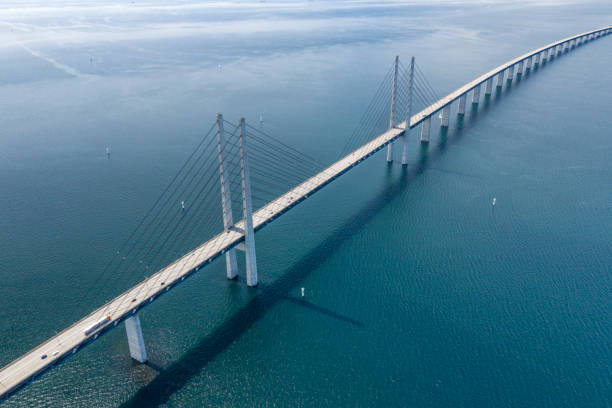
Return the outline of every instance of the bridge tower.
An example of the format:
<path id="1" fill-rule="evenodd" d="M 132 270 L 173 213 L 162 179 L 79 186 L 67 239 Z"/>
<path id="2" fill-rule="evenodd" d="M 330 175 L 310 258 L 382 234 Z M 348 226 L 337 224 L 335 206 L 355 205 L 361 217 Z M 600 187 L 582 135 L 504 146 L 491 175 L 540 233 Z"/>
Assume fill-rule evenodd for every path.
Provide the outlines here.
<path id="1" fill-rule="evenodd" d="M 218 135 L 217 139 L 218 149 L 218 155 L 221 189 L 222 209 L 224 230 L 227 231 L 233 226 L 233 219 L 230 188 L 229 179 L 229 174 L 225 168 L 225 156 L 224 152 L 226 143 L 225 141 L 223 117 L 221 113 L 217 114 Z M 235 279 L 237 276 L 237 264 L 235 251 L 232 247 L 226 254 L 226 267 L 228 279 Z"/>
<path id="2" fill-rule="evenodd" d="M 391 99 L 390 116 L 390 122 L 389 129 L 392 129 L 394 127 L 395 115 L 395 111 L 397 88 L 397 78 L 399 57 L 396 55 L 394 62 L 393 70 L 392 87 Z M 393 142 L 388 144 L 387 157 L 387 162 L 393 162 Z"/>
<path id="3" fill-rule="evenodd" d="M 257 270 L 255 244 L 254 229 L 252 213 L 252 207 L 251 188 L 248 163 L 248 153 L 246 139 L 246 132 L 245 119 L 241 118 L 239 123 L 240 131 L 240 154 L 241 170 L 242 188 L 243 208 L 244 228 L 245 240 L 243 245 L 246 261 L 247 286 L 257 286 Z"/>
<path id="4" fill-rule="evenodd" d="M 403 145 L 402 150 L 402 165 L 407 165 L 407 151 L 408 135 L 410 131 L 410 122 L 412 114 L 412 101 L 413 95 L 414 77 L 414 73 L 415 57 L 412 55 L 409 70 L 408 95 L 407 99 L 406 112 L 405 121 L 406 119 L 406 124 L 404 132 L 402 136 Z"/>
<path id="5" fill-rule="evenodd" d="M 245 119 L 241 118 L 239 123 L 240 135 L 239 147 L 240 153 L 242 206 L 244 222 L 243 229 L 234 225 L 230 192 L 229 172 L 226 154 L 226 145 L 227 141 L 224 134 L 223 117 L 219 112 L 217 116 L 218 132 L 218 147 L 219 167 L 221 182 L 221 190 L 223 221 L 225 231 L 231 230 L 238 231 L 244 234 L 244 242 L 226 252 L 226 269 L 228 279 L 236 279 L 238 272 L 235 249 L 244 250 L 246 259 L 246 278 L 248 286 L 256 286 L 258 282 L 253 219 L 252 214 L 252 206 L 251 187 L 248 162 L 248 152 L 246 140 L 246 126 Z"/>

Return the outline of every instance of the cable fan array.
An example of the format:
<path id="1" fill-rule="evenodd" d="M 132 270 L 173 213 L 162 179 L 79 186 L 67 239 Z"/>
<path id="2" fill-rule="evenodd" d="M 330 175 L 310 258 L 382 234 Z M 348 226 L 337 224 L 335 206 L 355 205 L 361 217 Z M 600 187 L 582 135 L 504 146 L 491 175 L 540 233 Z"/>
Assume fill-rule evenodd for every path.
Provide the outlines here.
<path id="1" fill-rule="evenodd" d="M 121 293 L 140 282 L 144 282 L 133 295 L 139 298 L 146 297 L 160 284 L 154 274 L 182 256 L 189 263 L 192 250 L 224 231 L 221 202 L 220 155 L 223 159 L 224 175 L 231 200 L 231 210 L 234 223 L 243 219 L 241 149 L 241 131 L 246 143 L 251 186 L 253 211 L 264 208 L 274 212 L 276 199 L 299 184 L 312 182 L 326 173 L 327 165 L 310 156 L 291 147 L 286 143 L 249 124 L 243 130 L 236 124 L 222 119 L 223 137 L 218 122 L 212 125 L 124 243 L 119 247 L 83 296 L 79 308 L 94 292 L 108 297 L 117 292 Z M 395 77 L 393 65 L 387 72 L 361 119 L 340 153 L 340 158 L 371 141 L 389 128 L 392 88 L 395 81 L 395 127 L 406 119 L 406 107 L 411 96 L 412 114 L 437 101 L 438 97 L 419 67 L 414 64 L 412 96 L 409 90 L 410 69 L 399 62 Z M 122 306 L 123 301 L 103 309 L 104 314 L 111 314 Z M 221 248 L 228 243 L 222 238 L 214 243 Z"/>

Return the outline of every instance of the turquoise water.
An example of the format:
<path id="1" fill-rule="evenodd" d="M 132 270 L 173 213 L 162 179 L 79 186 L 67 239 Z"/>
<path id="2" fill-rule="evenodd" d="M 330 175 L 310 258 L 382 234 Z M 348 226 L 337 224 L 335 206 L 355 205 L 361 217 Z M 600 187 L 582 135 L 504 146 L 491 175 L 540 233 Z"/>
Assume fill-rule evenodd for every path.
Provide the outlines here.
<path id="1" fill-rule="evenodd" d="M 609 107 L 612 36 L 588 44 L 527 75 L 469 113 L 443 134 L 434 125 L 430 146 L 421 148 L 416 131 L 411 136 L 409 166 L 387 166 L 381 152 L 256 234 L 260 284 L 257 289 L 226 280 L 222 262 L 216 262 L 140 313 L 151 364 L 137 365 L 130 360 L 124 330 L 114 330 L 9 400 L 5 406 L 493 406 L 610 407 L 612 369 L 611 288 L 612 174 Z M 453 3 L 223 3 L 195 6 L 187 1 L 161 9 L 159 3 L 126 5 L 99 1 L 84 6 L 40 7 L 36 2 L 7 4 L 0 9 L 1 55 L 0 208 L 0 365 L 5 365 L 105 301 L 114 288 L 81 299 L 118 244 L 126 238 L 220 112 L 229 120 L 265 118 L 265 130 L 304 152 L 329 163 L 343 147 L 396 53 L 406 62 L 413 54 L 440 95 L 524 52 L 569 35 L 612 23 L 612 7 L 606 3 L 559 3 L 554 5 Z M 103 154 L 107 145 L 113 150 L 110 160 Z"/>

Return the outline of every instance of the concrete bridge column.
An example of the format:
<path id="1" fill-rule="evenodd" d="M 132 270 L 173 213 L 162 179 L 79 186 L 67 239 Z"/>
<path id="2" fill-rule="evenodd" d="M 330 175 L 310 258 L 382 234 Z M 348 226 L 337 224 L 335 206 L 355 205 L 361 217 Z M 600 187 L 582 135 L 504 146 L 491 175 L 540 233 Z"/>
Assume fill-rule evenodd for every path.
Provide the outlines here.
<path id="1" fill-rule="evenodd" d="M 244 248 L 246 263 L 246 278 L 248 286 L 256 286 L 258 282 L 255 243 L 254 228 L 252 214 L 251 186 L 248 163 L 248 155 L 246 139 L 245 119 L 241 118 L 239 123 L 240 129 L 240 150 L 241 172 L 242 186 L 243 208 L 243 217 L 245 221 L 244 225 L 245 235 Z"/>
<path id="2" fill-rule="evenodd" d="M 430 130 L 431 124 L 431 117 L 428 117 L 422 121 L 421 126 L 421 142 L 424 143 L 428 143 L 429 141 Z"/>
<path id="3" fill-rule="evenodd" d="M 147 357 L 146 350 L 143 338 L 139 316 L 136 314 L 125 320 L 125 325 L 129 348 L 130 354 L 133 359 L 141 363 L 147 362 Z"/>
<path id="4" fill-rule="evenodd" d="M 502 69 L 502 71 L 498 73 L 497 78 L 497 86 L 498 88 L 502 88 L 503 86 L 504 72 Z"/>
<path id="5" fill-rule="evenodd" d="M 548 50 L 545 50 L 541 52 L 541 61 L 543 65 L 546 62 L 548 53 Z"/>
<path id="6" fill-rule="evenodd" d="M 450 103 L 443 107 L 441 115 L 441 127 L 447 127 L 449 126 L 450 108 Z"/>
<path id="7" fill-rule="evenodd" d="M 517 78 L 523 74 L 523 61 L 519 61 L 517 65 Z"/>
<path id="8" fill-rule="evenodd" d="M 526 60 L 526 71 L 530 71 L 532 67 L 532 61 L 533 57 L 528 57 Z"/>
<path id="9" fill-rule="evenodd" d="M 493 78 L 492 77 L 487 79 L 485 87 L 485 95 L 491 95 L 492 91 Z"/>
<path id="10" fill-rule="evenodd" d="M 410 124 L 412 113 L 413 87 L 414 81 L 414 77 L 415 57 L 412 55 L 409 69 L 408 88 L 408 95 L 407 99 L 405 120 L 406 126 L 404 132 L 402 136 L 402 165 L 407 165 L 407 152 L 408 136 L 411 128 Z"/>
<path id="11" fill-rule="evenodd" d="M 221 113 L 217 114 L 218 134 L 217 142 L 218 146 L 218 154 L 220 177 L 222 204 L 222 211 L 224 228 L 226 232 L 233 224 L 233 219 L 229 179 L 227 171 L 225 168 L 225 153 L 226 147 L 224 129 L 223 117 Z M 233 248 L 226 253 L 226 263 L 227 279 L 235 279 L 237 275 L 237 265 L 235 249 Z"/>
<path id="12" fill-rule="evenodd" d="M 514 76 L 514 65 L 512 65 L 507 69 L 508 73 L 508 77 L 507 80 L 510 81 L 512 81 Z"/>
<path id="13" fill-rule="evenodd" d="M 475 87 L 474 86 L 472 97 L 472 104 L 477 104 L 479 103 L 480 95 L 480 90 L 481 86 L 480 84 Z"/>
<path id="14" fill-rule="evenodd" d="M 534 58 L 535 58 L 534 63 L 535 66 L 539 66 L 540 62 L 540 54 L 542 53 L 537 53 Z"/>
<path id="15" fill-rule="evenodd" d="M 466 94 L 464 94 L 459 98 L 458 111 L 458 115 L 463 115 L 465 114 L 466 98 Z"/>
<path id="16" fill-rule="evenodd" d="M 392 129 L 394 127 L 395 115 L 395 111 L 397 87 L 397 83 L 398 63 L 399 58 L 400 57 L 396 56 L 394 62 L 393 72 L 392 87 L 391 101 L 390 114 L 390 122 L 389 129 Z M 387 162 L 393 162 L 393 142 L 388 144 L 387 156 L 386 158 Z"/>

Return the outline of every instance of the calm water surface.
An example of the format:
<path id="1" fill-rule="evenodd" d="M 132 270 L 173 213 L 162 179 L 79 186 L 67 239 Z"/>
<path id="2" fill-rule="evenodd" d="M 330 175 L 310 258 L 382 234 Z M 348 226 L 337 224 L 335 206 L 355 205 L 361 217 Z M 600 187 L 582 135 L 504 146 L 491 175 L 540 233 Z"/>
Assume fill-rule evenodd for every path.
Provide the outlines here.
<path id="1" fill-rule="evenodd" d="M 260 285 L 256 290 L 227 280 L 219 260 L 140 313 L 151 364 L 139 366 L 130 360 L 124 330 L 115 330 L 9 400 L 5 406 L 405 406 L 610 407 L 612 391 L 612 150 L 610 113 L 612 36 L 586 45 L 522 78 L 472 111 L 443 134 L 434 125 L 430 146 L 422 148 L 413 132 L 409 166 L 387 166 L 381 152 L 256 235 Z M 264 130 L 326 163 L 337 157 L 396 53 L 406 62 L 413 54 L 439 94 L 447 93 L 491 68 L 522 53 L 563 37 L 612 23 L 610 2 L 503 3 L 273 3 L 135 3 L 94 1 L 88 5 L 9 1 L 0 7 L 0 107 L 0 365 L 5 365 L 118 293 L 121 288 L 109 287 L 84 300 L 82 295 L 183 162 L 220 110 L 229 120 L 265 118 Z M 103 154 L 107 145 L 113 150 L 110 160 Z"/>

